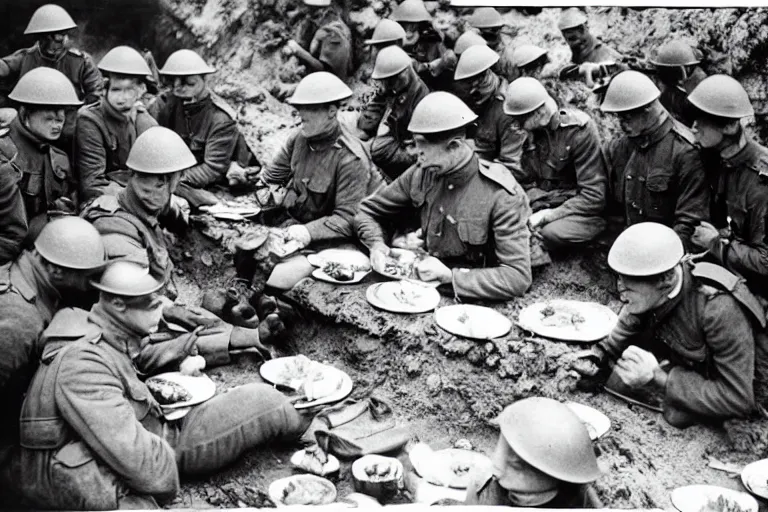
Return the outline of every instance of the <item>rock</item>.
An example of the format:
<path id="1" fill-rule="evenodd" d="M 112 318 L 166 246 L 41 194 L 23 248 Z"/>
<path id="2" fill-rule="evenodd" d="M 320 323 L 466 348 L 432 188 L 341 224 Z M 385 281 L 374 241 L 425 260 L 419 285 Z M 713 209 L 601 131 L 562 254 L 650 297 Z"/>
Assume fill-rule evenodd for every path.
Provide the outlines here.
<path id="1" fill-rule="evenodd" d="M 454 448 L 458 449 L 469 450 L 474 450 L 474 447 L 471 441 L 465 438 L 461 438 L 463 439 L 458 439 L 454 444 Z"/>
<path id="2" fill-rule="evenodd" d="M 449 339 L 439 341 L 439 345 L 443 352 L 450 357 L 463 356 L 467 354 L 475 345 L 474 343 L 466 339 L 454 337 L 447 338 Z"/>
<path id="3" fill-rule="evenodd" d="M 441 389 L 442 385 L 441 379 L 439 375 L 435 374 L 431 374 L 427 379 L 427 388 L 430 394 L 435 395 L 439 393 Z"/>
<path id="4" fill-rule="evenodd" d="M 205 252 L 200 255 L 200 260 L 205 266 L 209 267 L 213 265 L 213 259 L 210 253 L 206 252 Z"/>
<path id="5" fill-rule="evenodd" d="M 478 366 L 482 365 L 484 360 L 486 356 L 484 349 L 476 345 L 471 349 L 467 355 L 467 358 L 473 365 Z"/>
<path id="6" fill-rule="evenodd" d="M 410 356 L 407 359 L 406 372 L 408 376 L 412 377 L 418 376 L 421 372 L 421 368 L 423 361 L 415 356 Z"/>

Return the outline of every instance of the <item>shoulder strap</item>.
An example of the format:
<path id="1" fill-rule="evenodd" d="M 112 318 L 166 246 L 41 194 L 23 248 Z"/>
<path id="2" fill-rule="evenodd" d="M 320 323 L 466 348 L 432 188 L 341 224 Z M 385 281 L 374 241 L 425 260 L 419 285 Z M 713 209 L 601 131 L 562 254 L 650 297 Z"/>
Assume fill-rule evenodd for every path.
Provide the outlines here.
<path id="1" fill-rule="evenodd" d="M 705 283 L 718 289 L 726 291 L 732 295 L 752 316 L 764 328 L 766 324 L 766 316 L 762 306 L 758 300 L 749 290 L 746 285 L 744 280 L 721 266 L 706 262 L 700 262 L 693 265 L 691 272 L 693 276 L 699 279 Z"/>
<path id="2" fill-rule="evenodd" d="M 219 96 L 212 92 L 209 94 L 213 104 L 229 116 L 232 120 L 237 121 L 237 114 L 235 110 L 223 99 Z"/>
<path id="3" fill-rule="evenodd" d="M 501 164 L 488 162 L 479 159 L 479 170 L 480 174 L 501 186 L 503 188 L 509 193 L 514 196 L 520 193 L 521 189 L 520 185 L 505 166 Z"/>
<path id="4" fill-rule="evenodd" d="M 680 122 L 673 118 L 672 120 L 673 122 L 672 130 L 687 142 L 692 145 L 696 145 L 696 140 L 694 135 L 692 131 L 686 126 Z"/>

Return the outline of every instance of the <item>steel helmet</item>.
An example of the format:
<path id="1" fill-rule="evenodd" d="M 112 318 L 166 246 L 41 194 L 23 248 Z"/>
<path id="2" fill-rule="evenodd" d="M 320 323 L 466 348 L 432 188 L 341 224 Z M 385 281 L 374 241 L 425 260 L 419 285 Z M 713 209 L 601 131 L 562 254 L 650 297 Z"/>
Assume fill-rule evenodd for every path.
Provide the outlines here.
<path id="1" fill-rule="evenodd" d="M 662 224 L 651 222 L 643 222 L 628 227 L 617 237 L 608 254 L 608 265 L 616 272 L 623 275 L 640 277 L 657 275 L 672 269 L 680 262 L 684 254 L 683 244 L 674 230 Z"/>
<path id="2" fill-rule="evenodd" d="M 588 20 L 586 14 L 580 9 L 576 7 L 572 7 L 562 11 L 561 15 L 558 21 L 558 29 L 562 31 L 574 28 L 585 24 Z"/>
<path id="3" fill-rule="evenodd" d="M 653 56 L 649 61 L 656 66 L 667 67 L 675 67 L 693 65 L 700 63 L 700 59 L 695 50 L 688 44 L 680 40 L 676 40 L 665 44 L 656 49 Z"/>
<path id="4" fill-rule="evenodd" d="M 343 100 L 352 96 L 352 91 L 341 79 L 329 72 L 322 71 L 309 74 L 300 81 L 293 94 L 286 102 L 295 105 L 303 105 L 322 104 L 335 102 Z"/>
<path id="5" fill-rule="evenodd" d="M 406 35 L 405 31 L 399 23 L 390 19 L 382 19 L 376 26 L 371 38 L 364 41 L 365 44 L 370 45 L 401 41 L 405 39 Z"/>
<path id="6" fill-rule="evenodd" d="M 601 111 L 614 113 L 634 110 L 649 104 L 660 97 L 660 91 L 650 78 L 644 74 L 633 70 L 628 70 L 620 73 L 613 77 L 607 87 L 603 101 L 600 107 Z"/>
<path id="7" fill-rule="evenodd" d="M 159 71 L 160 74 L 174 76 L 179 76 L 200 75 L 209 74 L 217 71 L 205 62 L 200 55 L 193 51 L 188 49 L 182 49 L 171 54 L 166 61 L 163 67 Z"/>
<path id="8" fill-rule="evenodd" d="M 487 46 L 487 41 L 479 34 L 472 31 L 468 31 L 459 36 L 456 41 L 454 47 L 454 53 L 459 56 L 469 48 L 476 45 L 483 45 Z"/>
<path id="9" fill-rule="evenodd" d="M 98 64 L 100 70 L 105 72 L 125 75 L 148 76 L 153 74 L 144 58 L 138 51 L 128 46 L 119 46 L 112 49 L 102 58 Z"/>
<path id="10" fill-rule="evenodd" d="M 129 169 L 148 174 L 165 174 L 182 171 L 196 165 L 196 159 L 181 137 L 174 131 L 164 127 L 155 126 L 148 129 L 137 138 L 129 153 L 126 164 Z"/>
<path id="11" fill-rule="evenodd" d="M 77 26 L 71 17 L 64 8 L 54 4 L 47 4 L 38 8 L 33 14 L 23 34 L 32 34 L 57 32 L 69 30 L 76 28 Z"/>
<path id="12" fill-rule="evenodd" d="M 468 21 L 469 25 L 478 29 L 502 27 L 505 23 L 500 14 L 494 7 L 482 7 L 474 10 Z"/>
<path id="13" fill-rule="evenodd" d="M 512 64 L 517 67 L 523 67 L 535 61 L 548 53 L 548 50 L 539 47 L 534 45 L 527 44 L 516 47 L 513 51 L 511 57 Z"/>
<path id="14" fill-rule="evenodd" d="M 461 54 L 455 69 L 454 80 L 461 80 L 475 76 L 485 71 L 490 68 L 499 61 L 500 57 L 496 52 L 486 45 L 476 45 L 469 48 Z"/>
<path id="15" fill-rule="evenodd" d="M 716 116 L 735 119 L 754 115 L 754 110 L 746 91 L 738 81 L 727 75 L 718 74 L 707 77 L 688 95 L 688 101 L 701 111 Z"/>
<path id="16" fill-rule="evenodd" d="M 431 21 L 432 17 L 427 10 L 422 0 L 405 0 L 395 8 L 390 18 L 395 21 L 400 22 L 414 23 Z"/>
<path id="17" fill-rule="evenodd" d="M 500 426 L 502 435 L 513 451 L 527 463 L 542 472 L 561 481 L 579 484 L 590 483 L 601 476 L 592 444 L 587 429 L 575 413 L 566 405 L 555 400 L 542 397 L 532 397 L 517 401 L 504 409 L 497 420 Z"/>
<path id="18" fill-rule="evenodd" d="M 457 129 L 470 123 L 479 117 L 460 99 L 451 93 L 440 91 L 429 93 L 415 106 L 408 128 L 409 132 L 420 134 L 437 133 Z"/>
<path id="19" fill-rule="evenodd" d="M 550 96 L 540 81 L 532 77 L 520 77 L 512 82 L 508 87 L 505 102 L 504 100 L 503 110 L 506 115 L 519 116 L 528 114 L 534 111 L 543 105 Z"/>
<path id="20" fill-rule="evenodd" d="M 91 285 L 98 290 L 115 295 L 127 297 L 139 297 L 149 295 L 158 291 L 164 286 L 164 283 L 157 280 L 149 274 L 149 269 L 135 262 L 127 261 L 115 261 L 108 264 L 99 281 L 91 281 Z"/>
<path id="21" fill-rule="evenodd" d="M 77 270 L 94 270 L 103 267 L 107 262 L 106 250 L 101 235 L 91 223 L 79 217 L 73 216 L 67 216 L 53 219 L 45 225 L 34 242 L 34 246 L 38 253 L 47 261 L 61 267 Z"/>
<path id="22" fill-rule="evenodd" d="M 84 103 L 79 99 L 71 81 L 60 71 L 47 67 L 39 67 L 29 71 L 21 77 L 7 98 L 22 104 L 57 106 L 78 106 Z"/>
<path id="23" fill-rule="evenodd" d="M 385 79 L 397 75 L 411 66 L 411 59 L 403 49 L 397 46 L 392 46 L 381 49 L 377 55 L 375 61 L 374 69 L 371 76 L 374 79 Z"/>

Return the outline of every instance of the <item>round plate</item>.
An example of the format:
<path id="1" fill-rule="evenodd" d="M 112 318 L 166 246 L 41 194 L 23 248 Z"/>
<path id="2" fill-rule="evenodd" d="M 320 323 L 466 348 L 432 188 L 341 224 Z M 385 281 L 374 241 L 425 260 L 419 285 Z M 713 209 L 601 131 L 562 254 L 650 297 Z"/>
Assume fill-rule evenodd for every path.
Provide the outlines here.
<path id="1" fill-rule="evenodd" d="M 371 267 L 369 258 L 363 253 L 357 250 L 345 249 L 327 249 L 314 254 L 307 255 L 307 258 L 312 265 L 316 267 L 322 267 L 329 262 L 334 262 L 347 265 L 354 266 L 361 269 L 370 269 Z"/>
<path id="2" fill-rule="evenodd" d="M 164 416 L 167 421 L 173 421 L 178 420 L 184 417 L 191 411 L 191 407 L 182 407 L 184 408 L 168 409 L 163 411 Z"/>
<path id="3" fill-rule="evenodd" d="M 595 440 L 603 436 L 610 429 L 611 423 L 608 417 L 598 410 L 588 406 L 574 402 L 566 402 L 566 404 L 580 419 L 587 429 L 591 440 Z"/>
<path id="4" fill-rule="evenodd" d="M 429 483 L 455 489 L 466 489 L 476 468 L 486 465 L 491 466 L 491 461 L 487 456 L 478 452 L 460 449 L 451 448 L 436 451 L 426 450 L 418 450 L 409 454 L 413 466 L 417 473 Z"/>
<path id="5" fill-rule="evenodd" d="M 746 466 L 741 473 L 741 478 L 744 485 L 750 492 L 764 499 L 768 499 L 768 459 L 764 459 L 752 463 Z"/>
<path id="6" fill-rule="evenodd" d="M 284 507 L 291 506 L 283 502 L 284 490 L 291 483 L 300 488 L 305 485 L 311 485 L 313 489 L 317 489 L 320 491 L 319 495 L 313 496 L 313 500 L 303 503 L 294 503 L 291 505 L 325 505 L 335 501 L 337 494 L 336 488 L 333 483 L 326 479 L 315 475 L 304 474 L 302 475 L 294 475 L 274 481 L 269 485 L 268 494 L 277 507 Z"/>
<path id="7" fill-rule="evenodd" d="M 207 375 L 203 374 L 200 376 L 191 376 L 183 375 L 179 372 L 168 372 L 151 377 L 146 380 L 164 379 L 180 385 L 186 389 L 192 396 L 190 400 L 168 405 L 161 405 L 163 410 L 176 409 L 198 404 L 207 401 L 215 395 L 216 385 Z"/>
<path id="8" fill-rule="evenodd" d="M 722 487 L 709 485 L 690 485 L 675 489 L 671 495 L 671 501 L 674 507 L 681 512 L 699 512 L 711 501 L 716 501 L 720 495 L 729 500 L 737 503 L 743 512 L 758 512 L 758 504 L 754 497 L 746 493 Z"/>
<path id="9" fill-rule="evenodd" d="M 323 372 L 330 372 L 334 381 L 340 381 L 339 386 L 330 394 L 312 401 L 303 401 L 294 403 L 294 408 L 301 409 L 334 402 L 344 399 L 350 394 L 353 388 L 353 381 L 347 373 L 334 367 L 310 360 L 303 356 L 290 356 L 269 360 L 262 364 L 259 371 L 263 379 L 273 384 L 278 384 L 296 389 L 301 385 L 308 375 L 309 368 L 315 368 L 319 366 Z M 301 369 L 292 369 L 300 366 L 301 364 Z M 285 377 L 287 373 L 291 378 Z"/>
<path id="10" fill-rule="evenodd" d="M 293 404 L 294 408 L 298 410 L 336 402 L 342 400 L 351 394 L 354 385 L 350 376 L 346 373 L 335 368 L 330 367 L 334 372 L 338 372 L 341 382 L 338 388 L 332 393 L 326 396 L 310 401 L 300 401 Z"/>
<path id="11" fill-rule="evenodd" d="M 348 281 L 342 281 L 335 279 L 327 274 L 321 268 L 317 268 L 313 270 L 312 275 L 315 279 L 326 282 L 336 284 L 353 284 L 358 283 L 364 279 L 371 271 L 356 271 L 354 274 L 354 278 Z"/>
<path id="12" fill-rule="evenodd" d="M 609 334 L 616 324 L 618 318 L 616 314 L 606 306 L 597 303 L 558 299 L 549 301 L 535 303 L 526 307 L 519 313 L 518 322 L 520 327 L 545 337 L 567 341 L 590 342 L 600 340 Z M 550 308 L 555 313 L 545 317 L 543 311 Z"/>
<path id="13" fill-rule="evenodd" d="M 366 298 L 371 305 L 384 310 L 396 313 L 406 313 L 415 314 L 428 312 L 436 308 L 440 300 L 440 293 L 434 288 L 406 281 L 390 281 L 371 285 L 366 291 Z"/>
<path id="14" fill-rule="evenodd" d="M 495 310 L 486 307 L 473 305 L 458 304 L 439 308 L 435 311 L 435 319 L 438 325 L 445 330 L 455 335 L 475 339 L 491 339 L 506 335 L 512 327 L 512 322 L 507 318 Z"/>

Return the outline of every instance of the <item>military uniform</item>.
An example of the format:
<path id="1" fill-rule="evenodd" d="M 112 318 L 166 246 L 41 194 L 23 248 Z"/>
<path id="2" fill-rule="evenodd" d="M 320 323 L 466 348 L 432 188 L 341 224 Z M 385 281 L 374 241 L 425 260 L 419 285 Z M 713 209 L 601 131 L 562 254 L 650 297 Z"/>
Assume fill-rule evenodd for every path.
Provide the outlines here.
<path id="1" fill-rule="evenodd" d="M 597 236 L 605 228 L 605 222 L 601 216 L 606 203 L 607 171 L 595 123 L 584 112 L 574 109 L 564 109 L 556 113 L 546 128 L 532 132 L 530 145 L 525 148 L 522 159 L 522 173 L 517 175 L 518 181 L 527 189 L 533 212 L 546 208 L 553 209 L 546 224 L 540 229 L 540 233 L 549 246 L 559 246 L 586 242 Z"/>
<path id="2" fill-rule="evenodd" d="M 313 242 L 349 238 L 354 236 L 352 220 L 362 199 L 377 189 L 382 181 L 378 172 L 373 166 L 365 148 L 360 140 L 345 132 L 337 122 L 329 132 L 309 139 L 298 129 L 291 135 L 270 164 L 262 173 L 262 180 L 268 184 L 284 185 L 287 191 L 282 203 L 287 214 L 307 228 Z"/>
<path id="3" fill-rule="evenodd" d="M 508 498 L 508 491 L 501 486 L 497 478 L 493 474 L 493 468 L 489 466 L 483 466 L 476 469 L 470 478 L 470 482 L 467 487 L 467 493 L 464 505 L 518 507 Z M 582 485 L 561 483 L 560 491 L 553 500 L 540 506 L 542 508 L 565 508 L 569 509 L 590 508 L 604 508 L 592 486 L 588 484 Z"/>
<path id="4" fill-rule="evenodd" d="M 28 228 L 27 217 L 23 197 L 19 187 L 19 179 L 20 173 L 8 162 L 0 160 L 0 265 L 10 262 L 21 252 Z"/>
<path id="5" fill-rule="evenodd" d="M 408 221 L 402 216 L 416 209 L 418 213 L 426 250 L 453 270 L 453 292 L 460 298 L 477 299 L 506 300 L 523 294 L 531 284 L 528 220 L 530 213 L 527 196 L 503 165 L 480 162 L 474 154 L 469 161 L 443 176 L 437 176 L 418 165 L 413 166 L 392 183 L 364 200 L 355 219 L 355 225 L 359 238 L 368 247 L 386 240 L 382 224 L 391 223 L 401 226 Z"/>
<path id="6" fill-rule="evenodd" d="M 33 380 L 21 414 L 21 450 L 10 469 L 18 490 L 33 508 L 76 509 L 156 508 L 156 500 L 171 500 L 179 490 L 179 474 L 210 474 L 232 463 L 244 452 L 271 440 L 298 437 L 308 424 L 281 393 L 264 384 L 250 384 L 235 388 L 195 407 L 181 420 L 168 422 L 146 385 L 139 379 L 131 357 L 142 344 L 137 335 L 109 315 L 97 303 L 90 312 L 68 308 L 59 312 L 45 333 L 46 343 L 41 365 Z"/>
<path id="7" fill-rule="evenodd" d="M 419 39 L 415 44 L 403 46 L 403 50 L 412 58 L 415 71 L 431 91 L 438 90 L 444 90 L 449 91 L 452 85 L 454 72 L 456 64 L 456 58 L 451 59 L 444 44 L 442 35 L 428 22 L 422 22 Z"/>
<path id="8" fill-rule="evenodd" d="M 736 296 L 721 290 L 721 285 L 708 277 L 718 274 L 683 265 L 682 287 L 679 292 L 661 307 L 641 315 L 635 315 L 622 311 L 617 325 L 602 346 L 613 358 L 619 358 L 628 345 L 636 345 L 653 353 L 659 361 L 669 360 L 672 367 L 668 374 L 663 403 L 665 419 L 675 426 L 684 427 L 707 418 L 722 420 L 730 418 L 748 416 L 754 409 L 753 383 L 755 359 L 755 340 L 751 321 L 747 314 L 759 321 L 762 313 L 754 298 L 740 299 L 751 308 L 745 310 Z M 761 324 L 766 325 L 764 315 Z"/>
<path id="9" fill-rule="evenodd" d="M 657 222 L 673 228 L 679 235 L 686 246 L 690 246 L 690 238 L 696 225 L 708 218 L 709 191 L 705 174 L 693 134 L 684 125 L 665 114 L 667 118 L 650 132 L 638 137 L 622 137 L 609 142 L 606 146 L 606 154 L 609 172 L 609 215 L 623 218 L 622 226 L 648 221 Z"/>
<path id="10" fill-rule="evenodd" d="M 387 134 L 375 137 L 372 143 L 371 150 L 373 163 L 380 168 L 390 179 L 394 179 L 403 172 L 415 162 L 415 157 L 407 152 L 404 142 L 410 138 L 408 127 L 414 108 L 430 91 L 417 74 L 410 72 L 410 81 L 405 90 L 398 93 L 391 91 L 385 91 L 377 93 L 366 106 L 358 119 L 358 128 L 370 136 L 375 136 L 382 120 L 389 129 Z"/>
<path id="11" fill-rule="evenodd" d="M 664 107 L 668 110 L 673 117 L 688 127 L 692 127 L 695 120 L 695 108 L 688 102 L 687 97 L 707 76 L 701 68 L 696 67 L 691 75 L 680 84 L 673 86 L 665 84 L 660 84 L 661 94 L 659 100 Z"/>
<path id="12" fill-rule="evenodd" d="M 47 214 L 57 199 L 64 198 L 70 199 L 77 206 L 77 186 L 67 155 L 62 151 L 41 140 L 24 126 L 17 116 L 12 122 L 9 129 L 0 134 L 0 172 L 14 177 L 24 208 L 24 238 L 33 239 L 48 219 Z M 14 193 L 6 207 L 11 211 L 19 213 L 18 200 Z M 19 236 L 21 225 L 18 216 L 12 216 L 8 219 L 15 227 L 15 236 Z M 0 220 L 4 224 L 6 219 Z M 5 190 L 0 194 L 5 195 Z"/>
<path id="13" fill-rule="evenodd" d="M 510 82 L 519 77 L 519 73 L 517 68 L 514 64 L 512 57 L 514 49 L 513 45 L 509 44 L 505 42 L 501 33 L 496 41 L 487 41 L 489 47 L 499 55 L 499 60 L 491 69 L 499 76 Z"/>
<path id="14" fill-rule="evenodd" d="M 572 50 L 571 62 L 578 65 L 589 62 L 592 63 L 619 62 L 622 58 L 621 54 L 598 39 L 590 34 L 586 45 L 578 51 Z"/>
<path id="15" fill-rule="evenodd" d="M 82 107 L 78 113 L 75 144 L 75 166 L 79 179 L 80 193 L 84 202 L 106 193 L 111 182 L 124 186 L 127 178 L 127 168 L 125 164 L 130 150 L 139 135 L 157 123 L 142 105 L 127 116 L 117 110 L 103 97 L 100 102 Z M 111 191 L 117 191 L 113 187 Z"/>
<path id="16" fill-rule="evenodd" d="M 352 37 L 350 29 L 344 21 L 342 15 L 332 8 L 324 9 L 320 19 L 316 20 L 309 17 L 299 24 L 295 38 L 298 44 L 324 65 L 326 71 L 331 72 L 342 80 L 347 80 L 352 72 Z"/>

